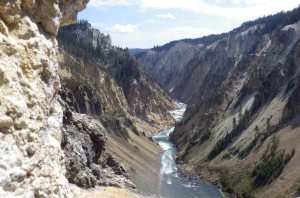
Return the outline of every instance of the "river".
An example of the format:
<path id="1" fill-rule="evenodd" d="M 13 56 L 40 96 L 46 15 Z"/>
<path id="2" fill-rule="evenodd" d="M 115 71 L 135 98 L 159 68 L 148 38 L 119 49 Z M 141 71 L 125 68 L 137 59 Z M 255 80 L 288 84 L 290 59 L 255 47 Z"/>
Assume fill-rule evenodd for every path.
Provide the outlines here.
<path id="1" fill-rule="evenodd" d="M 154 141 L 159 144 L 163 151 L 161 158 L 160 181 L 160 196 L 167 198 L 219 198 L 223 197 L 221 191 L 213 185 L 205 182 L 201 180 L 197 182 L 192 183 L 184 180 L 179 177 L 177 167 L 174 158 L 177 151 L 173 143 L 169 141 L 170 134 L 174 131 L 174 127 L 167 129 L 152 137 Z M 171 115 L 175 118 L 177 122 L 181 120 L 186 109 L 186 105 L 181 103 L 182 107 L 181 109 L 170 111 Z"/>

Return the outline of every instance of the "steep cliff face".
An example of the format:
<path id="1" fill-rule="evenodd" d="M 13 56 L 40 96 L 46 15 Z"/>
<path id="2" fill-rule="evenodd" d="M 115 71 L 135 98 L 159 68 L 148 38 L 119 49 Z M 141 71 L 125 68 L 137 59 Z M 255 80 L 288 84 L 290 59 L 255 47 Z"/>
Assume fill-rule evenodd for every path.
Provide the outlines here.
<path id="1" fill-rule="evenodd" d="M 189 170 L 197 171 L 206 178 L 215 181 L 219 179 L 229 190 L 233 190 L 241 196 L 250 196 L 258 195 L 263 197 L 284 195 L 295 196 L 300 175 L 300 170 L 297 166 L 300 151 L 298 134 L 300 130 L 298 125 L 299 119 L 298 99 L 299 75 L 299 53 L 300 23 L 299 8 L 287 13 L 282 13 L 246 23 L 218 39 L 208 43 L 196 43 L 178 42 L 167 48 L 163 47 L 159 50 L 153 49 L 138 57 L 138 61 L 142 64 L 151 75 L 170 91 L 173 96 L 187 102 L 189 107 L 182 122 L 177 124 L 172 139 L 179 149 L 178 160 Z M 271 162 L 267 160 L 268 149 L 272 144 L 275 151 L 278 148 L 294 157 L 283 156 L 282 169 L 278 169 L 278 175 L 274 176 L 273 173 L 267 176 L 266 172 L 257 173 L 257 164 L 264 166 Z M 258 184 L 258 178 L 262 178 L 262 174 L 268 182 Z M 273 136 L 279 136 L 279 144 L 274 140 Z M 296 176 L 290 176 L 291 171 Z"/>
<path id="2" fill-rule="evenodd" d="M 42 0 L 38 2 L 31 0 L 0 1 L 0 90 L 1 94 L 0 101 L 0 197 L 64 197 L 72 196 L 65 177 L 64 156 L 60 146 L 61 139 L 62 109 L 57 100 L 57 95 L 60 85 L 58 74 L 57 54 L 58 50 L 55 37 L 57 33 L 59 26 L 68 24 L 74 21 L 78 12 L 84 8 L 88 1 L 82 0 L 54 1 Z"/>
<path id="3" fill-rule="evenodd" d="M 174 123 L 174 121 L 168 113 L 168 111 L 177 107 L 170 97 L 157 85 L 147 77 L 136 61 L 127 50 L 104 44 L 102 43 L 109 43 L 109 37 L 104 35 L 98 30 L 93 29 L 86 21 L 80 21 L 79 23 L 69 26 L 63 28 L 59 31 L 58 40 L 61 47 L 59 59 L 60 65 L 59 73 L 62 81 L 62 89 L 60 95 L 71 112 L 75 112 L 88 115 L 101 122 L 107 131 L 108 141 L 108 149 L 114 153 L 124 163 L 126 171 L 131 173 L 131 177 L 140 189 L 156 193 L 158 188 L 159 164 L 157 160 L 159 149 L 148 137 Z M 85 170 L 81 169 L 90 180 L 88 187 L 92 186 L 96 183 L 102 182 L 101 177 L 99 181 L 93 182 L 95 175 L 89 173 L 93 172 L 90 167 Z M 74 172 L 70 166 L 67 162 L 67 170 Z M 99 153 L 93 149 L 92 154 L 97 156 Z M 102 167 L 104 163 L 100 164 L 96 161 L 90 162 L 97 164 Z M 66 132 L 65 137 L 74 136 Z M 80 171 L 76 171 L 81 179 Z M 72 183 L 78 183 L 74 182 L 71 177 Z M 70 153 L 66 149 L 65 152 Z"/>

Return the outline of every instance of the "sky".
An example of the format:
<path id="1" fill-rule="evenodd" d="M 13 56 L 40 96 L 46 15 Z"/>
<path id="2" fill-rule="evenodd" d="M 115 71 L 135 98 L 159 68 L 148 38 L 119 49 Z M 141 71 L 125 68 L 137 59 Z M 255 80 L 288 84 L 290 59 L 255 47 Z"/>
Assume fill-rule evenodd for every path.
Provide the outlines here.
<path id="1" fill-rule="evenodd" d="M 151 48 L 157 45 L 162 45 L 171 41 L 187 38 L 198 38 L 206 35 L 227 32 L 247 21 L 278 12 L 290 10 L 296 7 L 300 4 L 300 0 L 91 0 L 85 10 L 79 13 L 78 19 L 85 19 L 89 21 L 95 29 L 99 29 L 102 33 L 111 35 L 113 45 L 120 47 L 137 48 Z"/>

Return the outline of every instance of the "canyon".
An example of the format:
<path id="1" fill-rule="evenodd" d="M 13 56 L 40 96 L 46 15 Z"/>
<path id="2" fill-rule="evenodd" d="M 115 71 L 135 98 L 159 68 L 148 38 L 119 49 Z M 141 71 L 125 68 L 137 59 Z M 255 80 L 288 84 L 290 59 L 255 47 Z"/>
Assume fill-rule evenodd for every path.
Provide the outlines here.
<path id="1" fill-rule="evenodd" d="M 147 50 L 135 49 L 135 57 L 130 54 L 130 50 L 113 46 L 110 35 L 105 35 L 84 20 L 77 21 L 77 13 L 86 7 L 88 0 L 62 0 L 46 1 L 22 0 L 8 1 L 0 1 L 0 192 L 0 197 L 132 197 L 155 196 L 168 188 L 160 189 L 162 185 L 168 185 L 169 180 L 162 184 L 160 178 L 160 157 L 164 156 L 158 144 L 166 143 L 170 147 L 172 168 L 176 173 L 173 181 L 177 181 L 177 170 L 173 157 L 176 149 L 167 139 L 165 132 L 178 149 L 175 158 L 179 169 L 187 175 L 210 182 L 228 192 L 230 196 L 245 197 L 295 197 L 300 195 L 300 140 L 298 136 L 300 129 L 299 79 L 300 73 L 300 8 L 246 22 L 229 32 L 217 35 L 211 35 L 196 39 L 183 39 Z M 181 107 L 174 99 L 185 102 L 187 106 L 184 115 L 176 120 L 170 115 L 170 111 Z M 221 196 L 220 191 L 212 190 L 216 195 Z"/>

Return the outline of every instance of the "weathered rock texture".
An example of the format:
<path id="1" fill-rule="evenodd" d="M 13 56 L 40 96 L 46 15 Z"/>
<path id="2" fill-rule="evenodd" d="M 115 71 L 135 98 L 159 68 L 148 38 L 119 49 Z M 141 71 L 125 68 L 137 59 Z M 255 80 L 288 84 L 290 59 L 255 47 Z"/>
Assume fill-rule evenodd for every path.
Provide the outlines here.
<path id="1" fill-rule="evenodd" d="M 57 93 L 60 87 L 58 72 L 57 56 L 58 50 L 55 37 L 59 27 L 75 21 L 77 12 L 83 9 L 88 1 L 84 0 L 56 0 L 52 1 L 44 0 L 37 1 L 31 0 L 0 1 L 0 118 L 0 197 L 64 197 L 71 196 L 68 186 L 68 182 L 65 177 L 64 158 L 60 145 L 62 139 L 61 128 L 63 113 L 62 109 L 57 100 Z"/>
<path id="2" fill-rule="evenodd" d="M 95 187 L 96 185 L 107 186 L 116 186 L 126 188 L 134 188 L 134 185 L 125 177 L 127 176 L 124 168 L 107 149 L 106 144 L 107 139 L 105 130 L 101 123 L 93 118 L 83 114 L 72 113 L 66 104 L 63 122 L 64 126 L 63 132 L 63 136 L 61 144 L 65 154 L 66 162 L 66 176 L 70 183 L 73 183 L 80 187 L 86 188 Z"/>
<path id="3" fill-rule="evenodd" d="M 164 47 L 149 51 L 139 56 L 138 60 L 152 76 L 166 88 L 175 97 L 185 101 L 189 104 L 183 121 L 177 125 L 172 138 L 179 149 L 178 159 L 185 161 L 188 169 L 198 170 L 207 179 L 216 180 L 224 175 L 230 178 L 227 184 L 241 196 L 252 196 L 256 194 L 267 197 L 283 195 L 296 196 L 298 178 L 300 178 L 300 169 L 297 165 L 300 156 L 299 137 L 297 133 L 300 129 L 295 123 L 299 122 L 299 78 L 300 60 L 299 56 L 300 36 L 300 24 L 299 7 L 293 11 L 286 14 L 282 13 L 272 17 L 261 19 L 255 22 L 246 23 L 240 27 L 216 39 L 211 37 L 211 42 L 207 43 L 207 39 L 198 39 L 199 42 L 188 40 L 172 43 Z M 260 161 L 270 139 L 274 134 L 279 135 L 280 139 L 279 147 L 289 152 L 295 147 L 295 155 L 286 167 L 278 179 L 274 181 L 271 185 L 261 189 L 251 189 L 251 183 L 254 179 L 249 176 L 254 166 Z M 238 123 L 247 108 L 249 112 L 247 119 L 250 123 L 229 141 L 225 148 L 215 158 L 210 161 L 205 160 L 217 141 L 229 134 L 233 128 L 233 117 Z M 263 133 L 265 137 L 253 143 L 257 130 L 261 138 Z M 245 156 L 245 150 L 251 144 L 255 145 Z M 292 176 L 291 172 L 297 176 Z"/>

